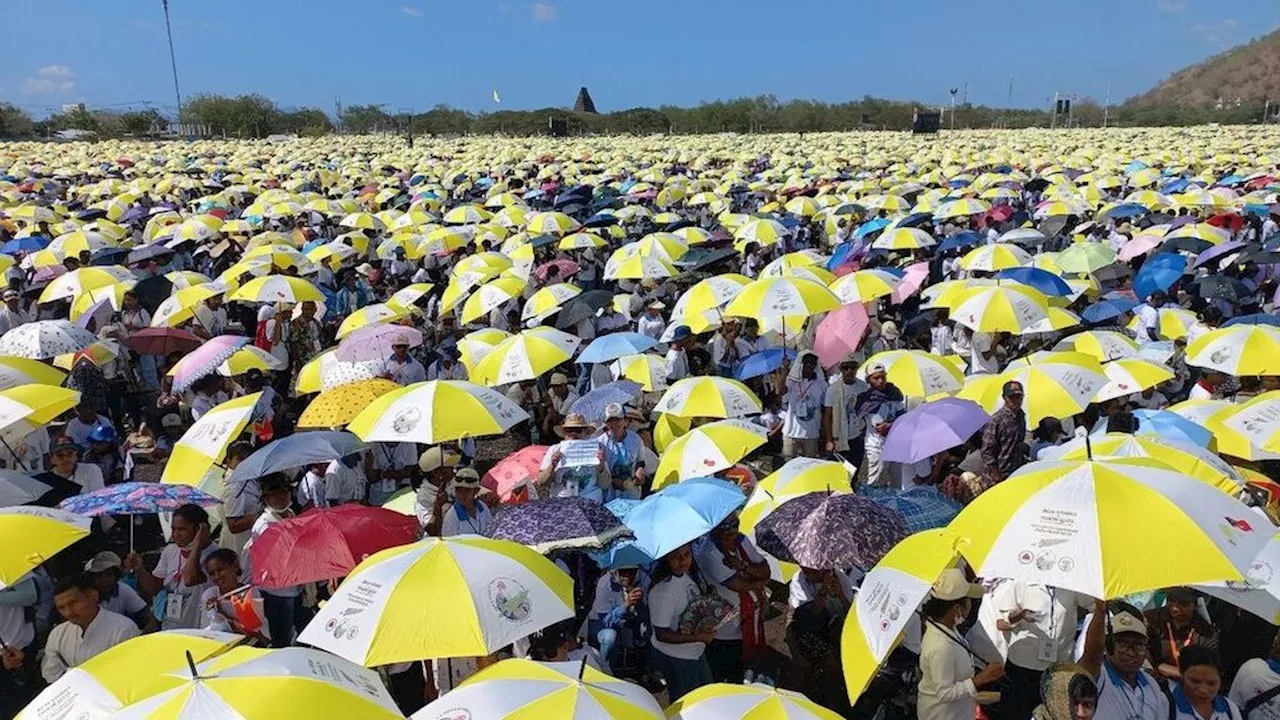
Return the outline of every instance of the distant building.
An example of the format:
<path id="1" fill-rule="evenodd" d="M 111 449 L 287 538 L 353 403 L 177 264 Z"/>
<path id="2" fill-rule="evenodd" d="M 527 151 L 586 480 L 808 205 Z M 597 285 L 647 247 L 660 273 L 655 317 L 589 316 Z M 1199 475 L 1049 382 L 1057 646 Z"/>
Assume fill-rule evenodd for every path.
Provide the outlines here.
<path id="1" fill-rule="evenodd" d="M 61 105 L 61 111 L 63 114 L 78 113 L 82 113 L 86 112 L 86 107 L 85 103 L 70 103 Z"/>
<path id="2" fill-rule="evenodd" d="M 589 93 L 587 88 L 584 86 L 580 88 L 573 110 L 576 112 L 581 112 L 594 114 L 598 114 L 594 103 Z"/>

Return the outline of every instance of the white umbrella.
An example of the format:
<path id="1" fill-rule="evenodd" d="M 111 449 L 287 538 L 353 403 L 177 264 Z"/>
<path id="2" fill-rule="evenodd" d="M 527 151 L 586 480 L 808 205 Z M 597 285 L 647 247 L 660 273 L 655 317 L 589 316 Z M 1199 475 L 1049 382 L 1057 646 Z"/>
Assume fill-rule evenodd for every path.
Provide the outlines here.
<path id="1" fill-rule="evenodd" d="M 10 330 L 0 337 L 0 355 L 6 355 L 32 359 L 48 359 L 59 355 L 76 352 L 96 342 L 98 338 L 92 333 L 66 320 L 40 320 L 24 324 Z"/>

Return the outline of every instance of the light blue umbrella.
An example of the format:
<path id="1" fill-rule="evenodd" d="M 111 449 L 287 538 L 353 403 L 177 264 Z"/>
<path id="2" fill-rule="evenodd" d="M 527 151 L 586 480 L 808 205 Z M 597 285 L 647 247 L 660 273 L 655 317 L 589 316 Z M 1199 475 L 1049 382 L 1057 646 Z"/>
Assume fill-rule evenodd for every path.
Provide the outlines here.
<path id="1" fill-rule="evenodd" d="M 237 466 L 227 481 L 228 486 L 234 486 L 237 482 L 250 480 L 274 472 L 297 468 L 320 462 L 327 462 L 363 451 L 367 446 L 352 433 L 339 431 L 308 431 L 294 434 L 267 444 L 257 450 Z"/>
<path id="2" fill-rule="evenodd" d="M 620 568 L 635 567 L 648 568 L 655 560 L 635 545 L 634 541 L 630 539 L 623 539 L 614 542 L 603 551 L 590 554 L 591 559 L 599 565 L 602 569 L 609 570 Z"/>
<path id="3" fill-rule="evenodd" d="M 638 397 L 642 389 L 641 384 L 630 380 L 619 380 L 599 387 L 587 393 L 574 402 L 570 409 L 572 413 L 582 414 L 590 421 L 597 424 L 603 423 L 605 418 L 605 410 L 608 405 L 615 403 L 625 405 Z"/>
<path id="4" fill-rule="evenodd" d="M 737 485 L 714 478 L 693 478 L 669 486 L 645 499 L 627 514 L 624 522 L 635 533 L 635 546 L 651 557 L 659 558 L 708 533 L 726 518 L 745 504 L 746 497 Z"/>
<path id="5" fill-rule="evenodd" d="M 1212 432 L 1205 427 L 1168 410 L 1156 410 L 1138 409 L 1131 414 L 1139 421 L 1137 435 L 1153 435 L 1169 441 L 1202 447 L 1208 447 L 1213 438 Z M 1095 437 L 1107 434 L 1107 421 L 1104 417 L 1095 425 L 1090 434 Z"/>
<path id="6" fill-rule="evenodd" d="M 960 512 L 963 506 L 934 487 L 916 487 L 901 491 L 868 486 L 859 489 L 858 493 L 864 495 L 879 504 L 894 510 L 902 516 L 910 532 L 914 533 L 944 527 Z"/>
<path id="7" fill-rule="evenodd" d="M 581 364 L 594 363 L 607 363 L 628 355 L 640 354 L 658 345 L 656 340 L 640 333 L 630 332 L 617 332 L 598 337 L 589 344 L 579 355 L 576 362 Z"/>

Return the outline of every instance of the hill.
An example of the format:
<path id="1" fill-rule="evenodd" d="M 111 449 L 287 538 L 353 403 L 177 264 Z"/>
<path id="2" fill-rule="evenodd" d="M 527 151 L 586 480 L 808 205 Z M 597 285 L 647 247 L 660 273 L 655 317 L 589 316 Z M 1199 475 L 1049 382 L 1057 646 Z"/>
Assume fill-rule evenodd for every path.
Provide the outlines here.
<path id="1" fill-rule="evenodd" d="M 1280 100 L 1280 29 L 1178 71 L 1149 91 L 1129 100 L 1126 104 L 1132 106 L 1200 107 L 1216 105 L 1220 99 L 1226 105 L 1235 105 L 1237 99 L 1244 104 L 1261 104 L 1268 99 L 1272 101 Z"/>

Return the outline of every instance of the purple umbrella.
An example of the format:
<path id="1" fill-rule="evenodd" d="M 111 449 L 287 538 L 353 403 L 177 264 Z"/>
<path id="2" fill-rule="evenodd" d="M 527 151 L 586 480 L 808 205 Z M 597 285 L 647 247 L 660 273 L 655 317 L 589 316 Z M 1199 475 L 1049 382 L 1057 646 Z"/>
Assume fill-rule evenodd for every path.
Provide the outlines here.
<path id="1" fill-rule="evenodd" d="M 357 362 L 379 360 L 386 360 L 392 353 L 394 345 L 402 344 L 412 346 L 420 346 L 423 342 L 423 336 L 420 330 L 401 325 L 378 324 L 361 328 L 353 332 L 339 344 L 334 356 L 339 360 L 346 362 Z"/>
<path id="2" fill-rule="evenodd" d="M 756 540 L 760 549 L 783 561 L 796 563 L 805 568 L 826 569 L 871 568 L 893 547 L 909 533 L 904 518 L 895 511 L 865 497 L 844 493 L 814 492 L 785 502 L 756 525 Z"/>
<path id="3" fill-rule="evenodd" d="M 1248 246 L 1248 243 L 1244 241 L 1233 241 L 1212 247 L 1200 253 L 1197 257 L 1193 264 L 1193 268 L 1198 268 L 1206 263 Z"/>
<path id="4" fill-rule="evenodd" d="M 248 337 L 233 335 L 221 335 L 212 339 L 183 357 L 176 366 L 173 375 L 173 392 L 180 393 L 190 388 L 197 380 L 214 372 L 218 366 L 251 341 Z"/>
<path id="5" fill-rule="evenodd" d="M 883 459 L 890 462 L 913 463 L 930 458 L 937 453 L 962 444 L 989 422 L 990 417 L 976 402 L 955 398 L 946 398 L 923 404 L 899 417 L 894 421 L 883 446 Z"/>
<path id="6" fill-rule="evenodd" d="M 554 550 L 582 548 L 600 550 L 619 537 L 631 537 L 632 533 L 616 515 L 599 503 L 582 497 L 570 497 L 531 501 L 523 504 L 502 507 L 494 517 L 491 537 L 524 544 L 544 554 Z"/>

